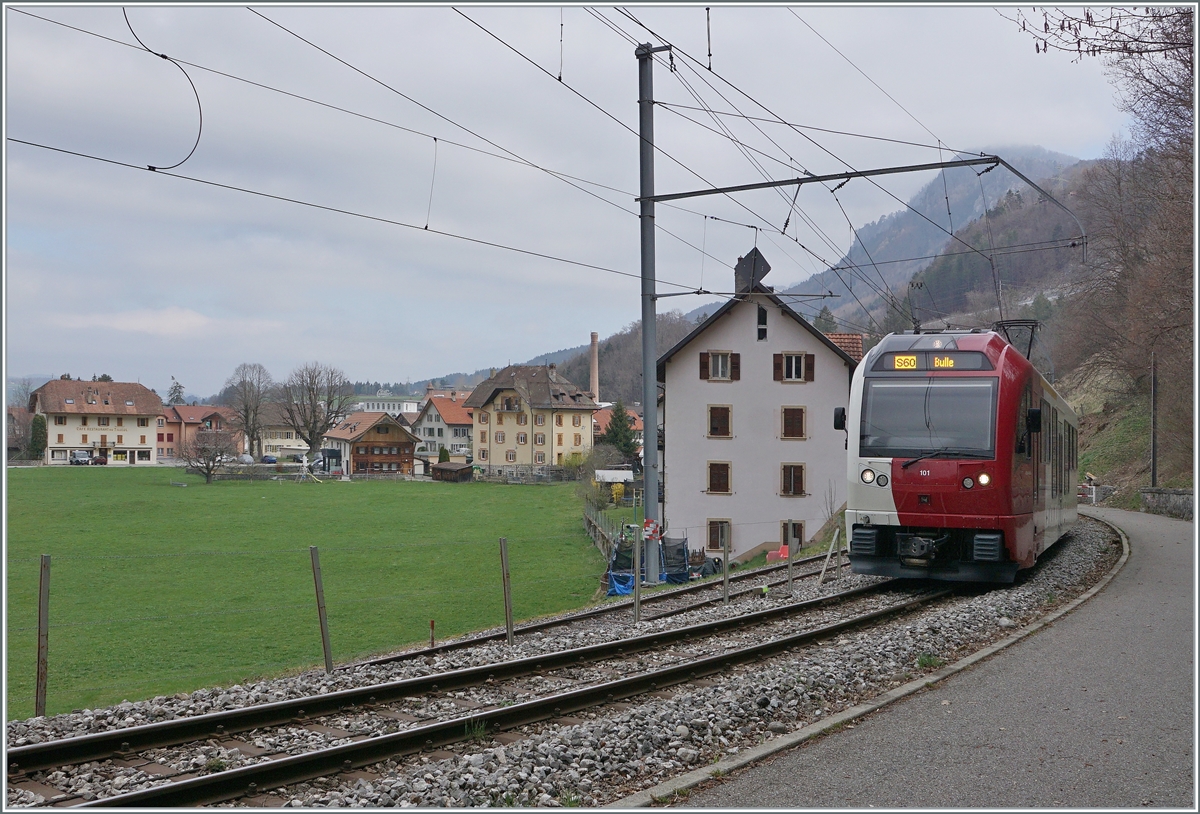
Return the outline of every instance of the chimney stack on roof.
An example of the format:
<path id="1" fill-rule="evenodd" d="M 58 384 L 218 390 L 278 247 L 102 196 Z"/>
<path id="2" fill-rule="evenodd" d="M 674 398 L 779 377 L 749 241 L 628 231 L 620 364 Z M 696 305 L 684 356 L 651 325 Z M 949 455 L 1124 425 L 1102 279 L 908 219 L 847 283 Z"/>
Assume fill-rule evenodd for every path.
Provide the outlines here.
<path id="1" fill-rule="evenodd" d="M 590 349 L 590 394 L 593 400 L 599 402 L 599 380 L 598 357 L 598 332 L 591 332 Z"/>
<path id="2" fill-rule="evenodd" d="M 760 282 L 770 270 L 770 265 L 755 246 L 747 255 L 739 258 L 735 268 L 735 293 L 741 293 L 750 291 L 752 287 Z"/>

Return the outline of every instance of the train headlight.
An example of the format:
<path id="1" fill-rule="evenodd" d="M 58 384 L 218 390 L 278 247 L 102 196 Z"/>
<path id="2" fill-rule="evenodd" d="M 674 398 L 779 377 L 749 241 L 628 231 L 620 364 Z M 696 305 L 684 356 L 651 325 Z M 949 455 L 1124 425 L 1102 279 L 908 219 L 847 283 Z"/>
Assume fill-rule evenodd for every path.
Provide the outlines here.
<path id="1" fill-rule="evenodd" d="M 962 484 L 965 489 L 971 489 L 974 485 L 974 480 L 969 476 L 962 479 Z"/>
<path id="2" fill-rule="evenodd" d="M 883 474 L 879 474 L 876 480 L 877 486 L 883 487 L 887 485 L 888 481 L 887 475 Z"/>
<path id="3" fill-rule="evenodd" d="M 874 482 L 876 476 L 874 471 L 868 468 L 863 470 L 860 474 L 860 478 L 864 484 L 870 484 Z"/>
<path id="4" fill-rule="evenodd" d="M 978 477 L 978 483 L 982 486 L 987 486 L 990 482 L 990 476 L 986 473 L 981 473 Z"/>

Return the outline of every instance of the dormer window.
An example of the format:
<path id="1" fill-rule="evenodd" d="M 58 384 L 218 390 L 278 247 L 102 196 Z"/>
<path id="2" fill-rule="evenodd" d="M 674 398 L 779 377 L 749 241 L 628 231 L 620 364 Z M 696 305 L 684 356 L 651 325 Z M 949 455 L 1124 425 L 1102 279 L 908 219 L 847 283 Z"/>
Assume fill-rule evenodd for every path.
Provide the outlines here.
<path id="1" fill-rule="evenodd" d="M 134 401 L 130 400 L 126 400 L 125 404 L 127 405 L 125 406 L 132 406 L 134 405 Z"/>
<path id="2" fill-rule="evenodd" d="M 74 404 L 74 399 L 66 399 L 64 400 L 66 404 Z"/>

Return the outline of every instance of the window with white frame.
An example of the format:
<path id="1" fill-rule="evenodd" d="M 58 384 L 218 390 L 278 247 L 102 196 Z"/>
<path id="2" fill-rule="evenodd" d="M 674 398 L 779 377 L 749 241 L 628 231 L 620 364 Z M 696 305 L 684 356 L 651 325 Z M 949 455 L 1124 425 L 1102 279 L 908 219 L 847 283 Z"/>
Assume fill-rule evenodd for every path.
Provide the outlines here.
<path id="1" fill-rule="evenodd" d="M 711 551 L 724 551 L 726 547 L 731 545 L 731 519 L 708 519 L 707 524 L 707 549 Z"/>

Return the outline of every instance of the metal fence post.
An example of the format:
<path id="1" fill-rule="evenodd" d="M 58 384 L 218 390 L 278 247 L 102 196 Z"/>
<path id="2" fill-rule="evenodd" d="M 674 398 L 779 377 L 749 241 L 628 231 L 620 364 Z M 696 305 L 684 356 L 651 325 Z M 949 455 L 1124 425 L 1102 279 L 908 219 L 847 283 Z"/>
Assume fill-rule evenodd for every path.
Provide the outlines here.
<path id="1" fill-rule="evenodd" d="M 787 547 L 787 590 L 790 596 L 793 590 L 793 529 L 792 520 L 789 518 L 786 522 L 785 540 Z"/>
<path id="2" fill-rule="evenodd" d="M 310 551 L 317 603 L 326 672 L 332 672 L 333 667 L 326 608 L 317 546 L 310 546 Z"/>
<path id="3" fill-rule="evenodd" d="M 502 571 L 502 578 L 506 631 L 506 641 L 509 646 L 514 645 L 514 630 L 511 591 L 511 585 L 507 551 L 507 541 L 506 537 L 500 537 L 500 552 Z"/>
<path id="4" fill-rule="evenodd" d="M 729 604 L 729 579 L 730 561 L 729 563 L 731 527 L 731 523 L 729 530 L 725 535 L 723 542 L 723 604 Z"/>
<path id="5" fill-rule="evenodd" d="M 641 611 L 641 593 L 640 589 L 641 581 L 640 577 L 642 545 L 642 532 L 639 530 L 633 543 L 633 585 L 634 607 L 634 625 L 640 623 Z"/>
<path id="6" fill-rule="evenodd" d="M 46 715 L 47 686 L 48 678 L 48 642 L 50 555 L 41 555 L 39 587 L 38 626 L 35 702 L 35 715 L 41 717 Z"/>

